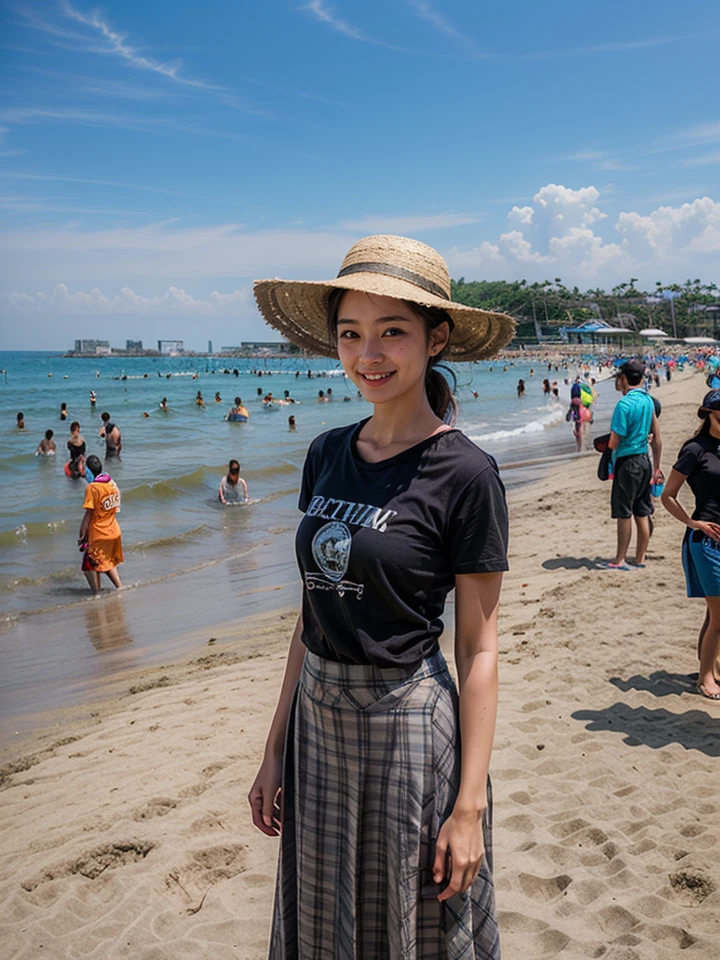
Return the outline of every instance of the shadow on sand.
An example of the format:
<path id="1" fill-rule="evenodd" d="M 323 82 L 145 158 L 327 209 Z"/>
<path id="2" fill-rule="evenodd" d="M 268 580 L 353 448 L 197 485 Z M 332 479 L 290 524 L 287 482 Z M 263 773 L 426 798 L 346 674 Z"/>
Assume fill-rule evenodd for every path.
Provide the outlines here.
<path id="1" fill-rule="evenodd" d="M 635 675 L 626 680 L 616 677 L 612 677 L 609 682 L 622 691 L 637 690 L 646 691 L 657 697 L 663 697 L 673 695 L 680 695 L 684 693 L 697 693 L 696 688 L 698 673 L 686 674 L 669 673 L 665 671 L 656 671 L 649 676 Z"/>
<path id="2" fill-rule="evenodd" d="M 702 710 L 692 710 L 679 714 L 662 709 L 652 710 L 642 706 L 633 708 L 623 703 L 617 703 L 603 710 L 578 710 L 571 715 L 573 719 L 585 722 L 588 731 L 609 731 L 625 734 L 624 743 L 630 746 L 646 745 L 656 750 L 676 742 L 688 750 L 696 750 L 710 757 L 720 757 L 720 717 L 713 717 Z"/>

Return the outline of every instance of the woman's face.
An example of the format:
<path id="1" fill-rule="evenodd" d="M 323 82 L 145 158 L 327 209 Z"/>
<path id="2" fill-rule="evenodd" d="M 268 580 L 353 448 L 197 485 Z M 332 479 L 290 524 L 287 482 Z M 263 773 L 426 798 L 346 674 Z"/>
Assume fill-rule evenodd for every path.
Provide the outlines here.
<path id="1" fill-rule="evenodd" d="M 418 395 L 418 403 L 424 392 L 424 378 L 429 357 L 438 354 L 446 344 L 449 334 L 447 323 L 441 324 L 427 335 L 425 324 L 403 301 L 388 297 L 349 291 L 342 297 L 338 311 L 337 335 L 338 355 L 345 371 L 367 401 L 374 404 L 388 403 L 407 397 L 415 391 Z"/>

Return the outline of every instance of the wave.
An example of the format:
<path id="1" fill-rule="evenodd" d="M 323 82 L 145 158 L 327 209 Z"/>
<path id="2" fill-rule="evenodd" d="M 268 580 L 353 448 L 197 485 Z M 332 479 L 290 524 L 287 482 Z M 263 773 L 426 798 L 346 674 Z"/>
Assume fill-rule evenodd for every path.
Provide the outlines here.
<path id="1" fill-rule="evenodd" d="M 486 442 L 508 440 L 523 435 L 541 433 L 548 427 L 558 424 L 564 420 L 564 414 L 560 409 L 550 417 L 543 420 L 534 420 L 516 427 L 482 434 L 471 434 L 470 438 L 473 442 L 482 444 Z"/>
<path id="2" fill-rule="evenodd" d="M 123 544 L 125 552 L 143 552 L 151 549 L 172 546 L 176 546 L 196 539 L 213 532 L 204 523 L 196 527 L 177 535 L 159 538 L 148 541 L 139 541 L 130 545 Z"/>
<path id="3" fill-rule="evenodd" d="M 67 521 L 63 519 L 57 521 L 44 523 L 38 522 L 22 523 L 17 528 L 0 532 L 0 548 L 13 546 L 23 544 L 27 544 L 27 539 L 34 539 L 42 537 L 51 536 L 58 532 L 63 532 Z"/>

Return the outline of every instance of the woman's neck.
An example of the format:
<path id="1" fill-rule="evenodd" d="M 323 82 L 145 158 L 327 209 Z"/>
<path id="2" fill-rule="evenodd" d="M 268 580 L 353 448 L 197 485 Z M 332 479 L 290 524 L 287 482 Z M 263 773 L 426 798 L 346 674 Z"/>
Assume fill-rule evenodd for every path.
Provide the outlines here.
<path id="1" fill-rule="evenodd" d="M 715 439 L 720 440 L 720 424 L 717 424 L 713 419 L 709 426 L 709 435 Z"/>
<path id="2" fill-rule="evenodd" d="M 412 446 L 436 432 L 443 426 L 442 420 L 434 414 L 423 389 L 421 398 L 414 397 L 402 398 L 393 403 L 375 404 L 373 415 L 361 432 L 361 440 L 372 446 L 374 450 L 379 451 L 397 446 L 405 447 Z"/>

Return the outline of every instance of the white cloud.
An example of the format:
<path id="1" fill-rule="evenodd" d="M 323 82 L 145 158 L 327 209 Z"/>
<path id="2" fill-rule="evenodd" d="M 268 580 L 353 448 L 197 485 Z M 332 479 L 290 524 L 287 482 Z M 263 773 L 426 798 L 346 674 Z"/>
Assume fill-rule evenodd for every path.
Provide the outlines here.
<path id="1" fill-rule="evenodd" d="M 338 16 L 329 9 L 323 0 L 310 0 L 302 9 L 307 10 L 318 21 L 328 26 L 336 32 L 357 41 L 400 52 L 422 55 L 429 55 L 422 52 L 389 43 L 371 36 Z"/>
<path id="2" fill-rule="evenodd" d="M 720 163 L 720 152 L 714 152 L 709 154 L 705 154 L 698 157 L 690 158 L 683 161 L 683 166 L 697 166 L 717 164 Z"/>
<path id="3" fill-rule="evenodd" d="M 633 211 L 620 212 L 614 224 L 615 238 L 607 232 L 611 225 L 596 205 L 601 193 L 592 185 L 576 190 L 550 183 L 537 192 L 531 205 L 512 207 L 508 217 L 510 231 L 501 235 L 499 245 L 486 242 L 469 249 L 453 247 L 444 251 L 453 274 L 484 279 L 519 279 L 540 280 L 560 274 L 568 285 L 589 286 L 611 286 L 633 274 L 650 287 L 659 276 L 670 282 L 691 275 L 714 274 L 720 269 L 720 205 L 707 196 L 676 207 L 662 206 L 645 216 Z"/>
<path id="4" fill-rule="evenodd" d="M 188 227 L 175 221 L 92 231 L 77 225 L 0 232 L 0 290 L 16 292 L 5 294 L 0 310 L 41 314 L 99 313 L 192 316 L 242 315 L 250 322 L 256 315 L 248 290 L 251 278 L 274 276 L 314 279 L 334 276 L 346 251 L 361 235 L 381 228 L 423 237 L 426 230 L 458 227 L 472 218 L 454 213 L 413 217 L 369 216 L 320 230 L 303 227 L 251 230 L 236 224 Z M 536 192 L 531 203 L 509 209 L 508 228 L 492 235 L 484 226 L 462 226 L 461 237 L 473 229 L 474 241 L 461 246 L 449 239 L 439 248 L 446 258 L 453 276 L 470 279 L 542 280 L 560 276 L 567 285 L 610 287 L 633 276 L 649 288 L 659 278 L 671 283 L 689 276 L 714 277 L 720 272 L 720 204 L 707 196 L 677 206 L 663 205 L 646 214 L 627 209 L 610 218 L 599 209 L 600 189 L 590 185 L 577 189 L 549 183 Z"/>
<path id="5" fill-rule="evenodd" d="M 76 316 L 89 315 L 93 316 L 115 314 L 124 316 L 143 315 L 175 315 L 182 313 L 194 316 L 235 316 L 241 312 L 246 312 L 253 301 L 250 285 L 227 294 L 213 291 L 207 299 L 197 299 L 183 289 L 172 286 L 161 296 L 145 297 L 124 286 L 118 294 L 108 295 L 95 288 L 88 291 L 78 290 L 72 294 L 66 284 L 57 284 L 49 295 L 41 291 L 33 296 L 23 292 L 2 293 L 3 302 L 21 313 L 45 313 L 54 315 L 61 314 Z"/>

